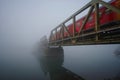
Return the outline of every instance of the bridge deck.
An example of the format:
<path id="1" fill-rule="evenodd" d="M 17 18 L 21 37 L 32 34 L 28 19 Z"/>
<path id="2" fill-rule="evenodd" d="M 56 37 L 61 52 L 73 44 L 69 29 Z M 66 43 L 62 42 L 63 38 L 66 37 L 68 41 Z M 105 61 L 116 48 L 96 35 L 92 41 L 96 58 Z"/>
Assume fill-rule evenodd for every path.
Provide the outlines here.
<path id="1" fill-rule="evenodd" d="M 86 45 L 101 44 L 119 44 L 120 42 L 120 25 L 117 25 L 111 28 L 103 29 L 96 32 L 94 31 L 88 33 L 84 33 L 80 35 L 76 35 L 75 37 L 67 37 L 63 39 L 58 40 L 51 42 L 49 42 L 50 45 L 54 45 L 55 46 L 60 45 L 64 46 L 77 45 Z M 96 40 L 96 33 L 98 36 L 98 40 Z"/>

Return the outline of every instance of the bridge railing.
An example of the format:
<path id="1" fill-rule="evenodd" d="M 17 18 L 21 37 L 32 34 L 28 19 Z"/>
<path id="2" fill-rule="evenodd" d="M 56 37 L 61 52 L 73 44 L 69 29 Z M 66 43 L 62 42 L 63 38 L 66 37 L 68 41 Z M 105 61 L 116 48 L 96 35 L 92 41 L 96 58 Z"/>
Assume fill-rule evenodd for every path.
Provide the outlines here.
<path id="1" fill-rule="evenodd" d="M 72 41 L 74 44 L 75 40 L 73 40 L 77 37 L 84 36 L 83 34 L 82 36 L 82 31 L 86 24 L 90 16 L 94 9 L 95 15 L 95 22 L 94 33 L 96 33 L 95 38 L 96 42 L 97 41 L 99 40 L 98 36 L 100 23 L 99 16 L 100 16 L 99 5 L 101 5 L 117 13 L 120 13 L 120 9 L 117 8 L 102 0 L 92 0 L 84 6 L 79 10 L 73 14 L 73 15 L 68 18 L 63 22 L 57 26 L 57 27 L 52 30 L 50 35 L 49 42 L 50 44 L 59 42 L 60 41 L 64 42 L 63 41 L 63 40 L 67 40 L 68 39 Z M 85 17 L 85 18 L 80 28 L 78 33 L 76 33 L 76 17 L 79 13 L 80 14 L 87 9 L 89 8 L 89 10 L 86 16 Z M 68 21 L 72 20 L 73 22 L 73 33 L 71 34 L 68 29 L 66 25 L 65 25 Z M 66 31 L 69 36 L 69 38 L 64 38 L 65 33 Z M 62 37 L 61 40 L 57 40 L 58 37 L 62 36 L 60 37 Z M 57 35 L 57 34 L 59 30 L 59 34 L 61 35 Z M 54 39 L 54 40 L 51 39 L 55 38 Z"/>

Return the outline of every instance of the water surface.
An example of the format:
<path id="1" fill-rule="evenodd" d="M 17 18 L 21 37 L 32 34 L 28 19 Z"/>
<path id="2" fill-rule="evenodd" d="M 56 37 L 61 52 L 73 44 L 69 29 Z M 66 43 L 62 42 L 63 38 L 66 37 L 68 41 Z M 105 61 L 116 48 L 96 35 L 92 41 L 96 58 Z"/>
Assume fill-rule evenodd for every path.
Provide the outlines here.
<path id="1" fill-rule="evenodd" d="M 79 46 L 63 47 L 63 50 L 49 51 L 47 53 L 42 50 L 37 46 L 25 46 L 24 44 L 21 46 L 4 46 L 0 47 L 0 80 L 68 80 L 66 79 L 73 80 L 83 80 L 81 79 L 90 80 L 105 80 L 103 79 L 109 80 L 107 79 L 115 80 L 119 80 L 120 78 L 119 79 L 115 79 L 116 77 L 120 77 L 120 56 L 114 54 L 119 48 L 120 45 L 119 44 L 111 45 L 93 45 Z M 45 56 L 47 55 L 45 54 L 51 54 L 49 55 Z"/>

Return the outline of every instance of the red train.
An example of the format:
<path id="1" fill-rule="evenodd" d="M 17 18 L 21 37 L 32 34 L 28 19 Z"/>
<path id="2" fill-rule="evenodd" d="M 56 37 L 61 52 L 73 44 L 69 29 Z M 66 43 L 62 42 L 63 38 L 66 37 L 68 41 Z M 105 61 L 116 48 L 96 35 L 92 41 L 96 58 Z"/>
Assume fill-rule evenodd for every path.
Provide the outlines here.
<path id="1" fill-rule="evenodd" d="M 112 11 L 112 10 L 109 9 L 103 6 L 102 5 L 99 9 L 99 19 L 101 27 L 105 27 L 112 24 L 120 23 L 120 14 Z M 83 29 L 84 33 L 85 32 L 89 31 L 95 28 L 95 12 L 92 12 L 90 16 Z M 75 24 L 76 24 L 76 28 L 75 33 L 78 33 L 83 22 L 86 16 L 82 17 L 81 19 L 77 20 Z M 113 6 L 119 8 L 120 10 L 120 0 L 111 0 L 109 3 Z M 52 41 L 56 40 L 56 38 L 55 38 L 57 34 L 57 39 L 57 40 L 62 39 L 62 35 L 60 34 L 60 30 L 55 34 L 53 34 L 53 36 L 51 38 Z M 67 26 L 67 28 L 71 35 L 72 33 L 73 35 L 73 24 L 71 24 Z M 65 38 L 69 36 L 67 32 L 68 31 L 64 31 L 64 38 Z"/>

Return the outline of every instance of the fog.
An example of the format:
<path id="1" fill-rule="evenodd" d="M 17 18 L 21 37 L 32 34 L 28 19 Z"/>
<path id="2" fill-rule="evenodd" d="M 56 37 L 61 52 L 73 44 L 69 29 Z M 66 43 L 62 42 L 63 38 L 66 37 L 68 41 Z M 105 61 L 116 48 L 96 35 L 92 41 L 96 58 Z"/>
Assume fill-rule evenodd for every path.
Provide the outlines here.
<path id="1" fill-rule="evenodd" d="M 39 42 L 41 37 L 45 35 L 47 35 L 47 37 L 49 37 L 50 31 L 67 18 L 83 6 L 88 0 L 84 1 L 72 0 L 48 0 L 0 0 L 0 78 L 1 80 L 18 79 L 26 80 L 26 79 L 30 80 L 31 79 L 36 78 L 40 80 L 44 80 L 45 79 L 41 79 L 42 74 L 39 66 L 39 62 L 37 62 L 33 55 L 32 56 L 34 45 L 35 45 Z"/>
<path id="2" fill-rule="evenodd" d="M 77 0 L 70 0 L 72 1 L 66 0 L 50 0 L 52 1 L 44 0 L 8 0 L 0 0 L 0 36 L 1 38 L 0 43 L 4 43 L 12 45 L 19 45 L 24 43 L 27 45 L 34 43 L 37 41 L 39 41 L 40 38 L 45 35 L 49 36 L 50 32 L 50 31 L 75 12 L 83 6 L 83 4 L 85 4 L 90 1 L 86 0 L 81 1 Z"/>
<path id="3" fill-rule="evenodd" d="M 50 33 L 50 31 L 62 22 L 71 15 L 90 1 L 91 0 L 0 0 L 0 77 L 6 77 L 10 78 L 10 76 L 16 76 L 18 80 L 20 78 L 22 79 L 20 80 L 26 80 L 25 77 L 29 76 L 28 80 L 34 80 L 31 78 L 35 77 L 40 80 L 45 80 L 38 75 L 42 75 L 43 77 L 43 73 L 40 72 L 41 70 L 39 66 L 39 62 L 36 61 L 33 55 L 33 48 L 34 50 L 37 43 L 39 42 L 41 37 L 45 35 L 48 37 L 49 37 Z M 94 54 L 99 52 L 102 53 L 108 52 L 106 53 L 113 53 L 119 47 L 119 43 L 118 45 L 96 46 L 86 46 L 68 47 L 64 47 L 65 51 L 65 58 L 67 58 L 67 60 L 65 60 L 65 63 L 70 65 L 65 65 L 71 68 L 70 66 L 71 66 L 70 60 L 73 60 L 73 65 L 77 65 L 76 61 L 79 63 L 78 61 L 79 57 L 86 59 L 87 60 L 87 59 L 91 60 L 91 64 L 94 59 L 91 58 L 93 57 L 92 55 L 94 55 L 98 57 L 99 56 Z M 86 55 L 85 53 L 89 54 L 90 51 L 92 53 L 88 59 Z M 83 64 L 85 64 L 87 67 L 87 61 L 83 61 L 85 62 Z M 81 54 L 81 55 L 77 56 L 80 52 Z M 75 55 L 72 54 L 76 51 Z M 82 69 L 85 66 L 83 65 Z M 74 68 L 75 69 L 77 73 L 78 73 L 76 69 Z M 81 17 L 83 15 L 82 13 Z M 73 59 L 77 58 L 76 59 L 76 60 Z M 22 75 L 23 78 L 21 78 Z M 110 0 L 105 0 L 108 1 Z M 81 56 L 82 55 L 83 55 L 83 57 Z M 111 59 L 111 54 L 110 57 Z"/>

